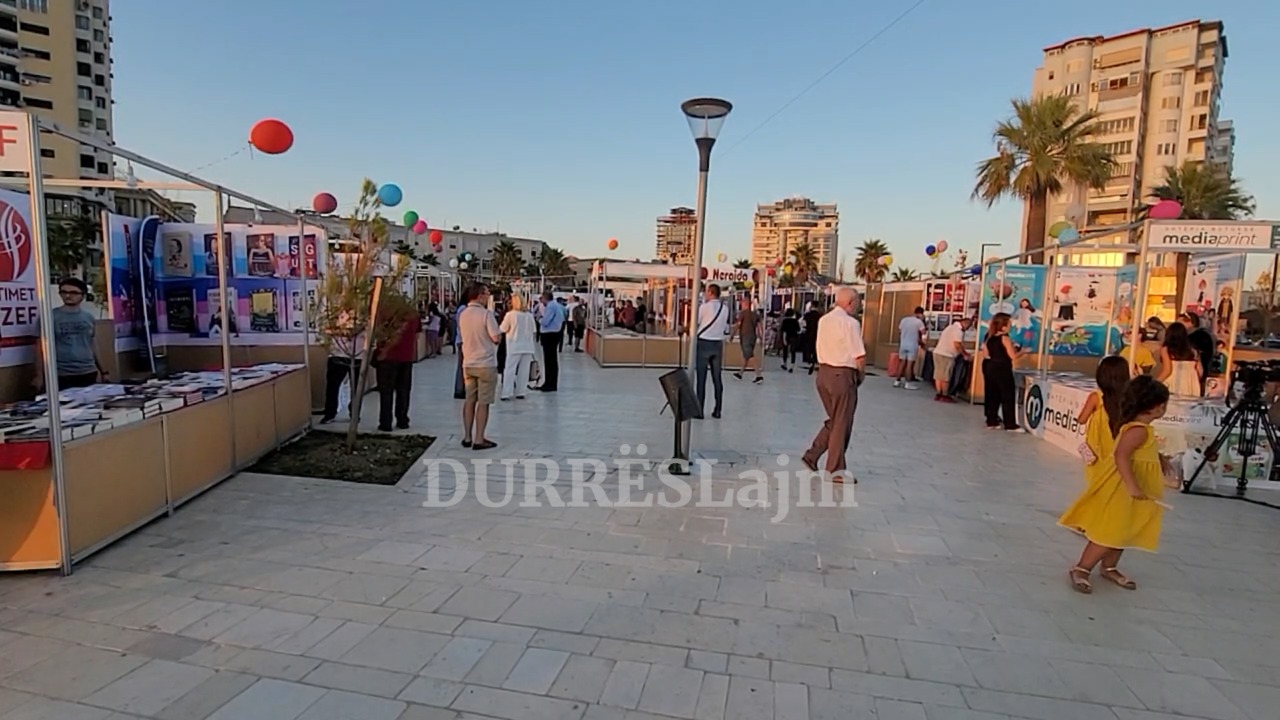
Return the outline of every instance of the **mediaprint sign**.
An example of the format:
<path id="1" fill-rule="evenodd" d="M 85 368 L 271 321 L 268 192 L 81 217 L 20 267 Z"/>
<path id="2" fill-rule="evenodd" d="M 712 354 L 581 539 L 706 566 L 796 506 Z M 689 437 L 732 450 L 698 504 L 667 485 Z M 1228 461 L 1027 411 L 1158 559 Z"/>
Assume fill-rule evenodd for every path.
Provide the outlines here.
<path id="1" fill-rule="evenodd" d="M 1266 223 L 1227 222 L 1219 221 L 1175 221 L 1171 222 L 1151 222 L 1149 248 L 1162 250 L 1190 252 L 1205 251 L 1233 251 L 1266 250 L 1280 247 L 1280 225 Z"/>

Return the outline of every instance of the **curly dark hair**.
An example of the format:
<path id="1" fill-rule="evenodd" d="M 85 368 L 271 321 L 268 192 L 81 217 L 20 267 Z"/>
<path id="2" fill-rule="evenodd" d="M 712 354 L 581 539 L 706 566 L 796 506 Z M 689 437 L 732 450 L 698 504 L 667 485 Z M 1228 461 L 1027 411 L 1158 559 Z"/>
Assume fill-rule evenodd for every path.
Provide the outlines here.
<path id="1" fill-rule="evenodd" d="M 1142 375 L 1130 381 L 1125 392 L 1120 413 L 1109 418 L 1113 436 L 1118 436 L 1121 428 L 1126 424 L 1132 422 L 1140 415 L 1168 402 L 1170 395 L 1168 388 L 1162 383 L 1148 376 Z"/>

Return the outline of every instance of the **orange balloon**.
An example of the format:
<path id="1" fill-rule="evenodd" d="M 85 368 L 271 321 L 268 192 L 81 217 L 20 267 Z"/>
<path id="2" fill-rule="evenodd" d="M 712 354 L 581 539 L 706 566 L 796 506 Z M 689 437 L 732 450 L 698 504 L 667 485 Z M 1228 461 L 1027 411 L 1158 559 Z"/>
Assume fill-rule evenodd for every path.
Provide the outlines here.
<path id="1" fill-rule="evenodd" d="M 609 250 L 615 250 L 619 247 L 619 243 L 616 238 L 611 238 L 607 244 Z"/>
<path id="2" fill-rule="evenodd" d="M 292 131 L 284 122 L 273 118 L 268 118 L 256 122 L 251 130 L 249 140 L 250 144 L 261 152 L 268 154 L 280 154 L 289 150 L 293 144 L 294 138 Z"/>

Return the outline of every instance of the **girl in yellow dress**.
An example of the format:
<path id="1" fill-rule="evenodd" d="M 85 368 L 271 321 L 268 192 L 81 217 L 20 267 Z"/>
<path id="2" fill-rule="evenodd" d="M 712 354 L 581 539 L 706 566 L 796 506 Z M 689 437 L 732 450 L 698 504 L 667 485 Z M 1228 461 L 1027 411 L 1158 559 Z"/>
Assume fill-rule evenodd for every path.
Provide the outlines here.
<path id="1" fill-rule="evenodd" d="M 1161 383 L 1145 375 L 1130 381 L 1119 414 L 1109 417 L 1115 440 L 1112 456 L 1100 458 L 1097 481 L 1091 483 L 1059 520 L 1060 525 L 1084 534 L 1088 541 L 1078 562 L 1068 573 L 1073 589 L 1083 593 L 1093 592 L 1089 579 L 1094 567 L 1102 562 L 1101 577 L 1129 590 L 1137 589 L 1136 583 L 1118 571 L 1117 566 L 1123 551 L 1131 547 L 1154 552 L 1158 546 L 1163 509 L 1158 502 L 1164 490 L 1164 467 L 1150 423 L 1164 415 L 1170 391 Z"/>
<path id="2" fill-rule="evenodd" d="M 1091 486 L 1102 477 L 1101 471 L 1107 466 L 1104 460 L 1114 454 L 1114 439 L 1110 425 L 1110 417 L 1119 417 L 1125 391 L 1130 381 L 1129 365 L 1123 358 L 1112 356 L 1102 359 L 1096 370 L 1095 379 L 1099 389 L 1090 394 L 1077 418 L 1077 422 L 1085 427 L 1084 446 L 1079 450 L 1086 463 L 1085 474 L 1086 486 Z"/>

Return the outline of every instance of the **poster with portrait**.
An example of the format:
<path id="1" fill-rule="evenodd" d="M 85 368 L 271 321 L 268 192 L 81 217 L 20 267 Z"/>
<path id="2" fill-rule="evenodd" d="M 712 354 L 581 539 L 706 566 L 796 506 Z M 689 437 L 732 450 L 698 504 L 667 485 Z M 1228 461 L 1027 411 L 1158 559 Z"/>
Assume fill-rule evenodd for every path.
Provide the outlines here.
<path id="1" fill-rule="evenodd" d="M 252 233 L 245 236 L 245 253 L 248 275 L 252 277 L 273 277 L 276 273 L 276 235 L 269 233 Z"/>
<path id="2" fill-rule="evenodd" d="M 988 267 L 979 305 L 979 341 L 985 342 L 987 328 L 992 318 L 1000 312 L 1011 315 L 1010 338 L 1016 346 L 1034 351 L 1039 347 L 1040 335 L 1043 325 L 1042 313 L 1038 307 L 1043 301 L 1046 276 L 1046 267 L 1039 265 L 994 264 Z"/>
<path id="3" fill-rule="evenodd" d="M 221 291 L 217 288 L 208 288 L 205 301 L 198 309 L 201 320 L 200 325 L 204 332 L 210 337 L 220 337 L 222 332 L 226 331 L 237 337 L 240 333 L 239 320 L 244 314 L 239 307 L 239 300 L 236 288 L 227 288 L 227 322 L 223 322 L 221 303 Z"/>
<path id="4" fill-rule="evenodd" d="M 224 232 L 222 242 L 219 241 L 216 233 L 206 233 L 203 237 L 203 276 L 215 278 L 219 276 L 218 265 L 218 254 L 220 249 L 226 268 L 226 274 L 228 278 L 235 276 L 235 268 L 232 255 L 231 232 Z"/>
<path id="5" fill-rule="evenodd" d="M 1228 338 L 1238 309 L 1245 268 L 1245 255 L 1226 255 L 1206 257 L 1193 256 L 1189 260 L 1181 307 L 1182 312 L 1193 312 L 1200 317 L 1202 327 L 1208 329 L 1219 339 Z"/>
<path id="6" fill-rule="evenodd" d="M 164 231 L 162 227 L 161 239 L 162 275 L 166 277 L 191 277 L 194 272 L 192 238 L 190 232 L 180 231 Z"/>

